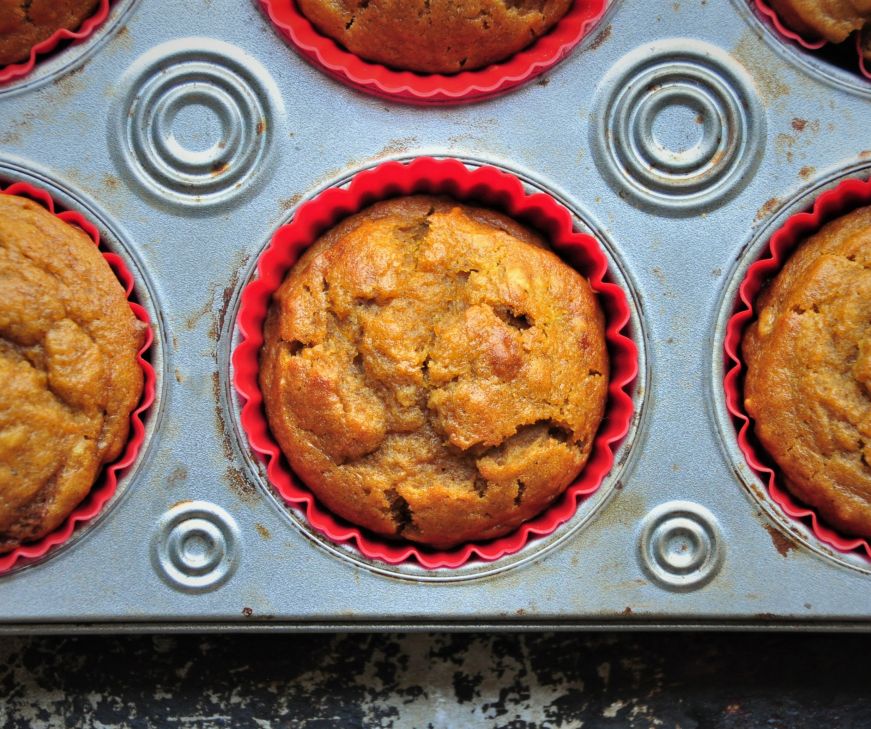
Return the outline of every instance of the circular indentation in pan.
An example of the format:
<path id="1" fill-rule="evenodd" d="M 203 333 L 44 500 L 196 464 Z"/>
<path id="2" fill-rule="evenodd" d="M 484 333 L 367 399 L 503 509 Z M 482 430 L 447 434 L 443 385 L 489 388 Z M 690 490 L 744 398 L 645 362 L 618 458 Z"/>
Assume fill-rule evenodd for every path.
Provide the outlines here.
<path id="1" fill-rule="evenodd" d="M 758 162 L 765 135 L 764 114 L 747 74 L 726 54 L 714 46 L 688 39 L 669 39 L 634 50 L 618 62 L 600 86 L 596 104 L 597 123 L 591 126 L 591 143 L 599 168 L 617 190 L 645 208 L 654 207 L 665 214 L 678 215 L 715 207 L 733 196 L 743 185 Z"/>
<path id="2" fill-rule="evenodd" d="M 813 551 L 842 565 L 871 575 L 871 564 L 861 551 L 841 551 L 818 537 L 808 520 L 790 517 L 769 493 L 768 485 L 761 475 L 750 466 L 738 442 L 738 423 L 730 413 L 724 389 L 724 379 L 735 363 L 723 358 L 729 323 L 740 306 L 739 291 L 752 265 L 767 255 L 772 235 L 784 226 L 788 219 L 811 208 L 819 197 L 850 179 L 867 180 L 871 174 L 871 161 L 862 161 L 821 176 L 790 198 L 768 219 L 761 224 L 742 248 L 729 276 L 721 299 L 711 354 L 711 404 L 722 447 L 740 483 L 766 516 L 791 540 L 804 545 Z"/>
<path id="3" fill-rule="evenodd" d="M 709 510 L 695 503 L 684 501 L 676 501 L 660 505 L 647 514 L 642 522 L 639 540 L 639 559 L 642 567 L 651 579 L 665 589 L 677 591 L 687 591 L 701 588 L 715 576 L 723 562 L 724 548 L 717 520 Z"/>
<path id="4" fill-rule="evenodd" d="M 152 543 L 152 563 L 159 576 L 172 587 L 187 592 L 204 592 L 214 590 L 226 582 L 236 570 L 239 561 L 240 535 L 239 529 L 233 517 L 219 506 L 205 501 L 191 501 L 178 504 L 161 515 Z"/>
<path id="5" fill-rule="evenodd" d="M 126 90 L 116 105 L 112 140 L 115 162 L 129 169 L 143 190 L 162 202 L 181 206 L 206 208 L 232 200 L 246 190 L 273 165 L 275 155 L 270 154 L 278 95 L 267 72 L 259 63 L 234 47 L 211 39 L 187 38 L 166 43 L 153 49 L 137 60 L 125 75 L 123 84 Z"/>
<path id="6" fill-rule="evenodd" d="M 29 72 L 30 60 L 0 68 L 6 72 L 0 75 L 11 77 L 4 83 L 0 81 L 0 98 L 12 96 L 18 93 L 34 89 L 60 77 L 87 61 L 117 34 L 121 32 L 138 5 L 138 0 L 120 0 L 112 4 L 107 10 L 99 5 L 92 16 L 84 21 L 79 28 L 71 33 L 66 31 L 60 34 L 67 39 L 59 39 L 56 45 L 49 51 L 37 55 L 35 64 Z"/>
<path id="7" fill-rule="evenodd" d="M 150 458 L 162 418 L 164 397 L 166 358 L 164 350 L 165 332 L 158 299 L 152 282 L 133 244 L 120 226 L 116 223 L 89 197 L 58 180 L 52 175 L 29 162 L 8 156 L 0 156 L 0 187 L 15 182 L 25 182 L 48 193 L 60 209 L 77 212 L 98 228 L 100 235 L 100 249 L 117 255 L 133 278 L 133 291 L 128 298 L 143 307 L 148 315 L 153 334 L 153 342 L 144 355 L 154 372 L 154 402 L 140 415 L 144 430 L 138 453 L 133 465 L 117 473 L 117 483 L 114 491 L 95 516 L 78 524 L 70 537 L 41 556 L 20 561 L 4 575 L 38 564 L 72 547 L 105 519 L 125 496 Z"/>
<path id="8" fill-rule="evenodd" d="M 438 582 L 458 581 L 488 576 L 531 562 L 577 533 L 614 494 L 616 484 L 625 477 L 631 467 L 645 419 L 647 382 L 648 384 L 646 333 L 636 290 L 615 246 L 596 223 L 566 194 L 532 175 L 488 160 L 466 157 L 459 160 L 472 169 L 485 165 L 505 170 L 519 179 L 528 193 L 545 192 L 570 211 L 576 231 L 588 234 L 597 239 L 608 261 L 608 281 L 618 285 L 625 294 L 630 312 L 629 322 L 623 331 L 635 344 L 638 351 L 638 373 L 630 390 L 635 414 L 627 435 L 614 450 L 614 464 L 596 491 L 581 501 L 573 517 L 546 536 L 530 540 L 520 550 L 491 562 L 472 560 L 453 568 L 427 569 L 410 560 L 395 564 L 368 558 L 350 543 L 335 543 L 312 527 L 304 515 L 287 505 L 269 484 L 265 463 L 251 453 L 241 419 L 241 403 L 232 388 L 234 373 L 229 357 L 241 341 L 237 323 L 241 293 L 256 275 L 257 256 L 253 259 L 230 304 L 219 349 L 219 362 L 222 381 L 220 400 L 233 426 L 234 440 L 252 482 L 258 483 L 289 519 L 306 537 L 335 556 L 348 560 L 373 572 L 417 581 Z M 349 173 L 312 191 L 307 199 L 313 198 L 328 188 L 346 188 L 352 179 L 367 167 Z M 392 158 L 398 161 L 413 160 L 415 155 L 403 155 Z M 265 249 L 273 237 L 271 233 L 260 250 Z M 295 208 L 287 216 L 287 221 L 297 213 Z"/>

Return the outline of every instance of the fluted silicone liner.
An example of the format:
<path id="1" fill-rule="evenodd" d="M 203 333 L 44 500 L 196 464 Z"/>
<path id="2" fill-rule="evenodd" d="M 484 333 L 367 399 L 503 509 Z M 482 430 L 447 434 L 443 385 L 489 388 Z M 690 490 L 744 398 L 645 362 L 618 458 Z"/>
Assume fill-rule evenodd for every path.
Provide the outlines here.
<path id="1" fill-rule="evenodd" d="M 574 231 L 570 212 L 545 193 L 528 194 L 518 178 L 490 166 L 469 169 L 459 161 L 421 157 L 409 163 L 389 162 L 356 175 L 347 187 L 328 189 L 300 207 L 291 222 L 278 229 L 258 261 L 257 276 L 242 292 L 238 321 L 241 340 L 233 354 L 234 382 L 242 401 L 241 423 L 253 449 L 265 458 L 269 481 L 287 503 L 303 512 L 311 526 L 335 543 L 351 543 L 366 557 L 394 564 L 412 560 L 427 568 L 457 568 L 473 558 L 491 561 L 520 550 L 531 538 L 550 534 L 574 515 L 580 501 L 597 490 L 614 463 L 613 448 L 627 435 L 634 406 L 628 390 L 639 370 L 636 344 L 624 333 L 631 316 L 625 293 L 618 285 L 606 281 L 608 262 L 596 239 Z M 493 207 L 544 233 L 555 251 L 588 279 L 606 313 L 606 336 L 611 365 L 607 407 L 588 462 L 576 481 L 549 508 L 508 535 L 486 542 L 465 544 L 450 550 L 434 550 L 405 541 L 392 541 L 363 530 L 331 514 L 295 476 L 268 427 L 259 382 L 259 355 L 263 342 L 263 324 L 274 293 L 303 251 L 342 219 L 386 198 L 414 194 L 446 195 L 466 203 Z"/>
<path id="2" fill-rule="evenodd" d="M 127 443 L 120 457 L 112 463 L 104 466 L 88 496 L 75 508 L 58 528 L 41 539 L 27 543 L 7 553 L 0 554 L 0 575 L 9 570 L 22 560 L 42 557 L 55 547 L 69 540 L 78 526 L 96 517 L 116 491 L 119 477 L 135 460 L 144 441 L 145 429 L 141 416 L 153 403 L 155 395 L 155 370 L 143 356 L 153 342 L 153 334 L 149 315 L 143 307 L 129 298 L 133 291 L 134 279 L 121 257 L 111 252 L 100 251 L 123 287 L 131 310 L 136 318 L 147 325 L 145 340 L 136 357 L 144 375 L 143 392 L 139 403 L 130 416 L 130 429 Z M 100 235 L 96 227 L 79 213 L 72 211 L 57 212 L 54 201 L 47 192 L 29 184 L 17 182 L 4 189 L 0 187 L 0 194 L 22 196 L 38 202 L 57 218 L 82 230 L 91 238 L 96 246 L 100 246 Z"/>
<path id="3" fill-rule="evenodd" d="M 364 59 L 346 50 L 332 39 L 320 33 L 298 9 L 294 0 L 259 0 L 264 11 L 280 33 L 304 58 L 349 86 L 380 96 L 415 104 L 452 104 L 492 97 L 525 83 L 551 68 L 566 57 L 603 15 L 606 9 L 606 0 L 577 0 L 569 11 L 552 29 L 529 46 L 504 61 L 476 70 L 465 71 L 455 74 L 428 74 L 397 70 Z"/>
<path id="4" fill-rule="evenodd" d="M 768 495 L 787 516 L 808 524 L 817 538 L 822 542 L 842 552 L 856 552 L 871 560 L 871 546 L 868 539 L 847 536 L 828 526 L 815 510 L 800 502 L 786 489 L 780 473 L 753 436 L 753 422 L 745 410 L 743 388 L 745 367 L 741 354 L 741 343 L 747 327 L 756 319 L 755 300 L 765 284 L 780 271 L 793 250 L 803 241 L 820 230 L 826 223 L 857 208 L 871 203 L 871 180 L 848 179 L 833 189 L 819 196 L 809 211 L 792 216 L 772 236 L 768 247 L 760 259 L 751 265 L 739 289 L 739 300 L 736 311 L 727 324 L 725 343 L 727 367 L 724 383 L 727 408 L 736 421 L 738 444 L 749 466 L 767 485 Z"/>
<path id="5" fill-rule="evenodd" d="M 804 37 L 787 27 L 780 18 L 776 11 L 764 0 L 754 0 L 756 6 L 760 13 L 767 18 L 778 33 L 790 41 L 795 42 L 808 51 L 817 51 L 828 45 L 828 41 L 824 39 L 809 39 Z M 857 32 L 855 40 L 860 73 L 871 81 L 871 69 L 865 61 L 861 46 L 861 38 Z"/>
<path id="6" fill-rule="evenodd" d="M 26 60 L 0 67 L 0 85 L 25 76 L 31 72 L 36 65 L 40 57 L 51 52 L 64 40 L 79 42 L 90 36 L 108 17 L 110 10 L 110 0 L 99 0 L 95 13 L 82 22 L 78 29 L 60 29 L 54 32 L 51 36 L 32 47 L 29 56 Z"/>

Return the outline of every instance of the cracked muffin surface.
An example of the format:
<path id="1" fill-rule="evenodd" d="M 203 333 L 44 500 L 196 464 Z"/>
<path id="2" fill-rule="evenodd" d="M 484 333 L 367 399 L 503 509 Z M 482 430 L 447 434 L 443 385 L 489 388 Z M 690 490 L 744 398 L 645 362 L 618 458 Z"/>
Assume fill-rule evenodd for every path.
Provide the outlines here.
<path id="1" fill-rule="evenodd" d="M 816 508 L 829 524 L 851 534 L 871 537 L 871 207 L 865 207 L 831 222 L 801 244 L 757 300 L 758 319 L 749 327 L 742 344 L 746 364 L 745 407 L 755 421 L 754 433 L 783 472 L 785 484 L 799 499 Z"/>
<path id="2" fill-rule="evenodd" d="M 835 43 L 842 43 L 855 31 L 862 30 L 865 25 L 871 23 L 871 0 L 769 0 L 771 5 L 791 28 L 801 34 L 820 37 Z"/>
<path id="3" fill-rule="evenodd" d="M 324 34 L 340 43 L 351 52 L 365 59 L 401 69 L 429 73 L 451 73 L 479 68 L 505 59 L 529 45 L 555 25 L 570 9 L 573 0 L 297 0 L 301 12 Z"/>
<path id="4" fill-rule="evenodd" d="M 0 195 L 0 553 L 52 532 L 89 493 L 103 465 L 118 458 L 127 440 L 130 414 L 140 399 L 144 377 L 136 357 L 145 337 L 145 327 L 131 312 L 124 290 L 93 241 L 78 228 L 60 220 L 36 203 L 14 195 Z"/>
<path id="5" fill-rule="evenodd" d="M 0 66 L 28 59 L 32 46 L 47 39 L 56 31 L 60 29 L 76 30 L 93 12 L 97 5 L 98 0 L 0 0 Z"/>
<path id="6" fill-rule="evenodd" d="M 377 204 L 347 219 L 320 238 L 293 267 L 274 296 L 264 328 L 260 381 L 270 428 L 296 473 L 331 511 L 376 533 L 440 547 L 501 536 L 542 511 L 572 482 L 587 461 L 606 405 L 609 368 L 602 311 L 588 281 L 544 247 L 538 236 L 503 215 L 439 198 L 413 196 Z"/>

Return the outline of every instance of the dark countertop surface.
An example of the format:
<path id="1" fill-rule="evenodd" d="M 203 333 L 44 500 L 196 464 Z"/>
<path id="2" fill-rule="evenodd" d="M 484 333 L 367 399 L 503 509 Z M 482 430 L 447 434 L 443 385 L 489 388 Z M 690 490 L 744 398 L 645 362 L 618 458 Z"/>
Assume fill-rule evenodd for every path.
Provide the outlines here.
<path id="1" fill-rule="evenodd" d="M 871 635 L 634 633 L 615 634 L 545 633 L 537 634 L 182 635 L 95 637 L 0 637 L 0 727 L 7 729 L 53 727 L 300 727 L 306 729 L 342 727 L 417 728 L 491 727 L 503 729 L 599 728 L 614 727 L 816 729 L 871 728 Z"/>

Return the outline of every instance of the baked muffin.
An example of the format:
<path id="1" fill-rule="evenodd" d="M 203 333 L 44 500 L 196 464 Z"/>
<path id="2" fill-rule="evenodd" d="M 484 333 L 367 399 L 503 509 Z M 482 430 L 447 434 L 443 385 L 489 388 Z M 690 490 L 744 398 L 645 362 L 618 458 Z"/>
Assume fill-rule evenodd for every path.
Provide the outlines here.
<path id="1" fill-rule="evenodd" d="M 336 514 L 377 533 L 443 548 L 503 535 L 540 512 L 566 489 L 587 461 L 606 405 L 609 366 L 602 311 L 587 281 L 547 249 L 535 234 L 500 214 L 437 198 L 415 196 L 379 203 L 341 223 L 316 242 L 295 265 L 274 296 L 264 329 L 260 381 L 270 428 L 295 471 L 323 503 Z"/>
<path id="2" fill-rule="evenodd" d="M 132 313 L 121 285 L 91 239 L 79 229 L 60 220 L 33 201 L 10 195 L 0 195 L 0 408 L 0 552 L 8 551 L 25 542 L 37 539 L 54 530 L 89 493 L 103 465 L 117 458 L 126 444 L 130 414 L 140 400 L 144 375 L 136 359 L 145 334 L 145 327 Z"/>
<path id="3" fill-rule="evenodd" d="M 834 43 L 844 42 L 852 32 L 862 29 L 866 24 L 871 23 L 871 0 L 770 0 L 772 7 L 790 27 L 798 33 L 814 37 L 820 37 Z"/>
<path id="4" fill-rule="evenodd" d="M 831 222 L 801 244 L 757 300 L 758 320 L 748 329 L 743 342 L 743 354 L 746 364 L 745 407 L 755 421 L 754 433 L 783 473 L 785 486 L 801 500 L 815 508 L 828 523 L 846 533 L 871 537 L 871 207 L 865 207 Z"/>
<path id="5" fill-rule="evenodd" d="M 569 10 L 573 0 L 297 0 L 300 11 L 324 34 L 362 58 L 396 68 L 427 73 L 451 73 L 479 68 L 503 60 L 527 46 L 557 23 Z"/>
<path id="6" fill-rule="evenodd" d="M 84 20 L 93 14 L 99 0 L 0 0 L 0 66 L 22 61 L 27 59 L 33 46 L 47 39 L 56 31 L 60 29 L 76 30 Z"/>

